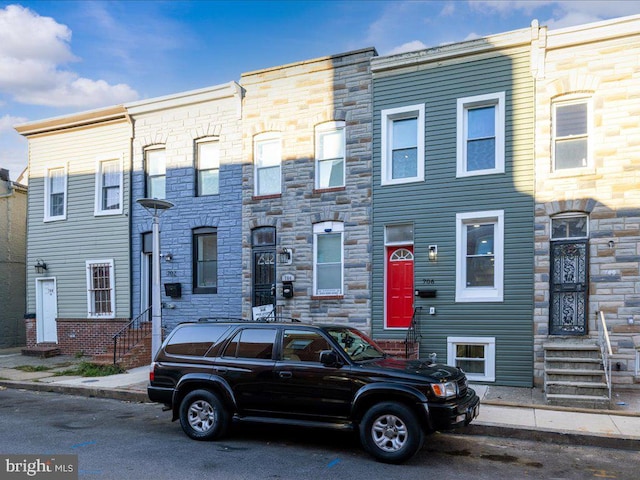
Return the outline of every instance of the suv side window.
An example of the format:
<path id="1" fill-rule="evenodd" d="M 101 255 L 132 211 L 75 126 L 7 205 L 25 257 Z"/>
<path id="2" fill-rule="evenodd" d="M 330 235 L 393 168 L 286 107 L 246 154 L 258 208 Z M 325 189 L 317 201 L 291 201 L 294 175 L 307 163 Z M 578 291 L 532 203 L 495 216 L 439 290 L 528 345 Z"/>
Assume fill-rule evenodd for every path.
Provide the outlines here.
<path id="1" fill-rule="evenodd" d="M 214 343 L 220 340 L 229 327 L 222 325 L 191 325 L 176 329 L 174 333 L 169 340 L 165 348 L 165 352 L 172 355 L 193 356 L 204 356 Z"/>
<path id="2" fill-rule="evenodd" d="M 306 330 L 285 329 L 283 339 L 283 350 L 282 354 L 283 360 L 307 362 L 320 362 L 320 352 L 324 350 L 329 350 L 332 348 L 326 339 L 318 333 Z"/>
<path id="3" fill-rule="evenodd" d="M 275 329 L 256 329 L 246 328 L 237 333 L 228 345 L 224 352 L 223 356 L 228 357 L 262 359 L 271 359 L 272 357 L 277 330 Z"/>

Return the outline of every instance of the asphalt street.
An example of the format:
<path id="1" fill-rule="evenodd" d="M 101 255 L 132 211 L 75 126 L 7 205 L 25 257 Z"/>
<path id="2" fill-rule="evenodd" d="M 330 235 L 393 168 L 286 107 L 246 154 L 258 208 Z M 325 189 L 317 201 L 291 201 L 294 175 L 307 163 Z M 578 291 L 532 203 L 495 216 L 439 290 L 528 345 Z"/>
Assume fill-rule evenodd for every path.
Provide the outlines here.
<path id="1" fill-rule="evenodd" d="M 245 425 L 234 426 L 228 437 L 216 442 L 197 442 L 186 438 L 177 422 L 171 423 L 169 412 L 163 412 L 159 405 L 22 390 L 7 389 L 0 391 L 0 454 L 78 454 L 80 479 L 184 479 L 272 479 L 285 480 L 342 479 L 465 479 L 510 480 L 527 478 L 581 480 L 590 478 L 635 479 L 638 461 L 637 452 L 584 446 L 561 445 L 516 439 L 447 434 L 435 434 L 428 437 L 424 449 L 408 463 L 398 466 L 377 463 L 362 451 L 354 435 L 317 430 L 305 430 L 267 426 Z"/>

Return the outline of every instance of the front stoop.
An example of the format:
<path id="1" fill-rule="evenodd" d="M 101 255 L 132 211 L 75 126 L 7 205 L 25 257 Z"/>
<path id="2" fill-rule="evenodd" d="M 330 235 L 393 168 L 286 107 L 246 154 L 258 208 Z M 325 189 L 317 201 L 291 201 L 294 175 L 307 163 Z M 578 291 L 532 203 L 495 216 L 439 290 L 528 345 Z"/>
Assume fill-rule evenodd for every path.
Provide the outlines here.
<path id="1" fill-rule="evenodd" d="M 43 358 L 48 358 L 61 355 L 61 349 L 56 345 L 41 344 L 36 346 L 21 348 L 21 354 L 27 356 L 31 356 Z"/>
<path id="2" fill-rule="evenodd" d="M 116 364 L 125 370 L 142 366 L 147 365 L 151 363 L 151 337 L 145 337 L 128 352 L 122 357 L 116 359 Z M 107 352 L 92 356 L 92 363 L 107 365 L 114 363 L 113 347 L 110 347 Z"/>
<path id="3" fill-rule="evenodd" d="M 558 406 L 599 409 L 598 408 L 610 408 L 610 402 L 604 369 L 599 347 L 593 343 L 578 343 L 552 342 L 544 345 L 545 371 L 545 398 L 548 404 Z"/>

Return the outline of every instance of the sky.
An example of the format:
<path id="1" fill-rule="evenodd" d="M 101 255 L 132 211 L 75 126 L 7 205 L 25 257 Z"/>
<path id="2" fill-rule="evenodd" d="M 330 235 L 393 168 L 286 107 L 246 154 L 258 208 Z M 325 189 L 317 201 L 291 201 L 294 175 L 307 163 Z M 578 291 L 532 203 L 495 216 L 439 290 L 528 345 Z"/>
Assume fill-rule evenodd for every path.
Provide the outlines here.
<path id="1" fill-rule="evenodd" d="M 286 1 L 144 0 L 103 1 L 83 0 L 9 2 L 0 0 L 0 168 L 10 169 L 11 179 L 16 180 L 27 165 L 27 140 L 14 131 L 14 125 L 73 113 L 237 81 L 242 73 L 373 46 L 381 56 L 482 37 L 528 27 L 534 19 L 551 30 L 640 13 L 640 0 L 606 1 L 574 0 L 557 1 L 537 0 L 451 0 L 447 1 L 397 0 L 290 0 Z"/>

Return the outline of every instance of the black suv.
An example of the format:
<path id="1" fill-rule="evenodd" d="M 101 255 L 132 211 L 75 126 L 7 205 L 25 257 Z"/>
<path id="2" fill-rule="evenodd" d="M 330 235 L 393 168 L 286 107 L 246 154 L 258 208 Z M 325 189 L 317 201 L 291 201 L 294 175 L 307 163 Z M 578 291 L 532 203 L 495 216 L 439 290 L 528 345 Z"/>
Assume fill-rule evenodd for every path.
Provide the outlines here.
<path id="1" fill-rule="evenodd" d="M 206 440 L 219 438 L 225 433 L 232 419 L 307 426 L 358 430 L 363 447 L 378 460 L 397 464 L 412 457 L 422 446 L 424 434 L 466 425 L 479 414 L 479 397 L 468 385 L 464 372 L 457 368 L 422 360 L 406 360 L 389 356 L 361 331 L 346 326 L 230 321 L 181 323 L 165 340 L 152 365 L 148 395 L 152 401 L 162 403 L 173 411 L 173 420 L 179 419 L 184 432 L 193 439 Z"/>

